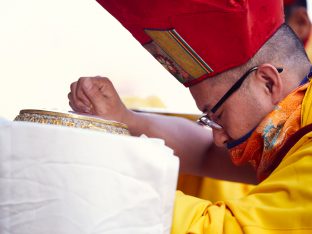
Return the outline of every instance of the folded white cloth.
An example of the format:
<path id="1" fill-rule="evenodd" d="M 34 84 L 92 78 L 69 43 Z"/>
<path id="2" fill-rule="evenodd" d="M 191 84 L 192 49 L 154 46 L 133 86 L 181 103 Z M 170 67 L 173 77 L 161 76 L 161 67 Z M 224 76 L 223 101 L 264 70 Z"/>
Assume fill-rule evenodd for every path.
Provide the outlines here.
<path id="1" fill-rule="evenodd" d="M 172 214 L 178 171 L 178 160 L 171 149 L 165 146 L 163 141 L 158 139 L 142 138 L 109 134 L 97 131 L 23 122 L 16 122 L 0 120 L 0 234 L 62 234 L 137 233 L 170 233 Z"/>

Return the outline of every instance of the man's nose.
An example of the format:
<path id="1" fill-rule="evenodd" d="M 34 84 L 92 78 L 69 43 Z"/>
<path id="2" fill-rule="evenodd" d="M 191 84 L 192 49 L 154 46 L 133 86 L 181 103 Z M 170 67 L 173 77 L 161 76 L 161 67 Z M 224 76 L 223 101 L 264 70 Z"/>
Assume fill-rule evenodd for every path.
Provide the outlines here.
<path id="1" fill-rule="evenodd" d="M 215 145 L 219 147 L 226 147 L 226 143 L 228 142 L 230 138 L 228 134 L 222 129 L 218 130 L 220 129 L 213 129 L 213 137 Z"/>

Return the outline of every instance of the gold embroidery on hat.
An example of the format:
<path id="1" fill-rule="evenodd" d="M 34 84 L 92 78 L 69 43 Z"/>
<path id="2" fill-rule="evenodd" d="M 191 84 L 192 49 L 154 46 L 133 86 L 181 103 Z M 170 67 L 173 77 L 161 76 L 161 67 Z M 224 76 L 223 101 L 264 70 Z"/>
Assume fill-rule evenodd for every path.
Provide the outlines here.
<path id="1" fill-rule="evenodd" d="M 145 31 L 154 41 L 143 46 L 158 60 L 158 61 L 182 83 L 198 78 L 206 74 L 213 72 L 211 68 L 186 42 L 174 29 L 165 31 L 163 30 L 145 29 Z"/>

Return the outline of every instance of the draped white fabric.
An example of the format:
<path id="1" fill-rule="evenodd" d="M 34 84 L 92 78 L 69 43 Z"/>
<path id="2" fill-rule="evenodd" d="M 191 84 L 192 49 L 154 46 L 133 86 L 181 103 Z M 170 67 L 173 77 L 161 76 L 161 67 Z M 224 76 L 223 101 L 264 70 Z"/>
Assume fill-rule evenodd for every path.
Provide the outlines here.
<path id="1" fill-rule="evenodd" d="M 142 138 L 108 134 L 97 131 L 23 122 L 16 122 L 0 120 L 0 234 L 88 234 L 103 233 L 107 234 L 124 233 L 170 233 L 171 221 L 178 170 L 178 159 L 173 154 L 172 150 L 164 145 L 163 141 L 158 139 Z"/>

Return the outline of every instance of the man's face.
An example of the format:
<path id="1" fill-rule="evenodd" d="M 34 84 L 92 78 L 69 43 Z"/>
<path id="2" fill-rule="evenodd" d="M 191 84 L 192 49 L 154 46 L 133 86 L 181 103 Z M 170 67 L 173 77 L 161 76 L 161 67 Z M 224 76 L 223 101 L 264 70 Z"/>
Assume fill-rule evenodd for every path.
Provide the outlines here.
<path id="1" fill-rule="evenodd" d="M 273 109 L 273 105 L 267 105 L 269 100 L 266 97 L 257 83 L 255 76 L 256 72 L 249 73 L 248 81 L 243 81 L 246 83 L 230 96 L 226 100 L 218 109 L 214 114 L 210 112 L 211 108 L 215 105 L 232 86 L 235 82 L 234 78 L 230 84 L 231 78 L 228 83 L 212 81 L 207 79 L 195 85 L 190 87 L 190 91 L 199 109 L 203 112 L 208 114 L 210 118 L 222 126 L 222 129 L 213 129 L 214 140 L 217 146 L 225 146 L 225 143 L 238 139 L 243 136 L 259 124 L 263 117 Z M 234 74 L 234 76 L 240 76 L 243 74 Z M 223 79 L 219 77 L 215 79 Z"/>

